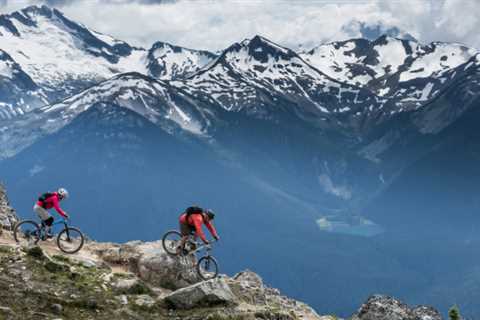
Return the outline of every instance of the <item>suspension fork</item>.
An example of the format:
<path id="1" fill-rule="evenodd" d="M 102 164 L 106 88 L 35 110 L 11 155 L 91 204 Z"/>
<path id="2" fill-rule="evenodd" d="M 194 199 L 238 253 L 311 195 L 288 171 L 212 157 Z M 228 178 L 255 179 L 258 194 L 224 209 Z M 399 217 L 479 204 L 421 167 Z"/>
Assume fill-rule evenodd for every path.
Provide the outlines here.
<path id="1" fill-rule="evenodd" d="M 64 221 L 63 220 L 64 229 L 67 231 L 65 232 L 67 236 L 67 241 L 68 241 L 72 240 L 70 239 L 69 230 L 66 222 Z"/>

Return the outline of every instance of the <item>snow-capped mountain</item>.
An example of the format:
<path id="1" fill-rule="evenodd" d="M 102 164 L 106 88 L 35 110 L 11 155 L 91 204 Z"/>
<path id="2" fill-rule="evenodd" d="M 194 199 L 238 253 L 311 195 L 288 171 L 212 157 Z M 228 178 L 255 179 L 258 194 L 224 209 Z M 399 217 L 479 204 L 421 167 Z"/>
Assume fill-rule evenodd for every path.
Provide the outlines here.
<path id="1" fill-rule="evenodd" d="M 203 137 L 208 135 L 208 128 L 215 119 L 215 110 L 195 100 L 186 93 L 162 81 L 137 73 L 124 73 L 104 81 L 60 102 L 42 107 L 18 117 L 11 121 L 7 122 L 2 130 L 2 158 L 17 152 L 44 136 L 56 132 L 94 105 L 104 103 L 131 110 L 171 134 L 179 131 Z"/>
<path id="2" fill-rule="evenodd" d="M 11 57 L 9 54 L 2 50 L 0 50 L 0 120 L 5 120 L 24 113 L 48 102 L 44 93 Z"/>
<path id="3" fill-rule="evenodd" d="M 136 71 L 145 72 L 145 67 L 142 63 L 142 57 L 146 54 L 145 50 L 133 48 L 125 42 L 116 40 L 109 36 L 98 33 L 65 17 L 60 11 L 44 6 L 32 6 L 8 15 L 1 15 L 0 20 L 0 39 L 1 49 L 5 51 L 15 60 L 37 85 L 43 88 L 54 98 L 63 97 L 77 92 L 81 89 L 106 79 L 118 73 L 130 71 Z"/>
<path id="4" fill-rule="evenodd" d="M 114 77 L 65 100 L 59 103 L 44 107 L 37 113 L 49 119 L 58 119 L 45 125 L 45 129 L 50 132 L 58 130 L 77 116 L 88 109 L 94 104 L 101 102 L 107 102 L 120 107 L 129 109 L 142 116 L 153 123 L 157 124 L 169 132 L 178 127 L 190 133 L 203 136 L 213 114 L 211 110 L 204 110 L 201 104 L 192 103 L 191 98 L 166 83 L 138 73 L 126 73 Z"/>
<path id="5" fill-rule="evenodd" d="M 308 64 L 293 51 L 278 45 L 260 36 L 234 44 L 222 52 L 220 56 L 191 77 L 185 80 L 172 82 L 172 84 L 198 97 L 202 97 L 221 106 L 226 110 L 235 112 L 242 111 L 259 117 L 276 118 L 275 113 L 281 111 L 292 112 L 305 120 L 310 121 L 321 127 L 342 126 L 338 121 L 332 120 L 332 115 L 344 113 L 353 114 L 365 109 L 365 105 L 379 105 L 379 99 L 368 90 L 334 80 Z"/>
<path id="6" fill-rule="evenodd" d="M 65 17 L 59 10 L 34 6 L 3 16 L 0 20 L 2 60 L 3 87 L 8 89 L 0 97 L 2 118 L 15 116 L 44 104 L 48 106 L 12 121 L 2 123 L 2 132 L 9 130 L 14 142 L 2 137 L 10 147 L 3 147 L 3 154 L 13 154 L 22 146 L 21 140 L 32 142 L 37 135 L 25 134 L 37 130 L 43 134 L 51 133 L 65 125 L 95 102 L 107 101 L 132 110 L 154 122 L 161 123 L 167 131 L 176 126 L 189 133 L 207 135 L 220 119 L 218 112 L 241 113 L 252 119 L 263 119 L 278 123 L 292 116 L 321 133 L 329 132 L 345 137 L 351 144 L 361 140 L 362 151 L 378 140 L 378 127 L 400 114 L 412 112 L 428 105 L 453 85 L 464 83 L 475 86 L 475 71 L 479 60 L 476 51 L 457 44 L 437 43 L 422 45 L 415 41 L 383 36 L 375 40 L 356 39 L 321 45 L 309 51 L 297 53 L 260 36 L 233 44 L 218 55 L 205 51 L 188 49 L 161 42 L 155 43 L 150 50 L 132 47 L 126 43 L 92 30 Z M 422 132 L 438 131 L 456 119 L 449 110 L 443 113 L 440 121 L 439 110 L 430 107 L 408 119 Z M 474 88 L 463 86 L 465 92 L 476 92 Z M 370 142 L 371 131 L 375 138 Z"/>
<path id="7" fill-rule="evenodd" d="M 376 89 L 372 82 L 381 80 L 384 85 L 389 77 L 398 76 L 400 82 L 405 82 L 415 78 L 440 77 L 444 72 L 468 61 L 477 51 L 459 44 L 438 42 L 427 45 L 422 45 L 415 41 L 404 40 L 383 36 L 373 41 L 362 39 L 356 39 L 319 45 L 311 50 L 300 52 L 299 55 L 318 69 L 336 80 L 362 86 L 367 86 Z M 386 92 L 380 94 L 386 96 Z"/>
<path id="8" fill-rule="evenodd" d="M 478 54 L 465 63 L 443 73 L 442 79 L 445 79 L 443 84 L 433 78 L 417 79 L 411 81 L 422 84 L 429 83 L 438 87 L 434 98 L 428 100 L 413 110 L 397 113 L 392 116 L 382 125 L 375 128 L 363 140 L 359 147 L 360 153 L 370 160 L 379 161 L 397 161 L 403 158 L 405 145 L 418 141 L 420 135 L 429 137 L 439 134 L 472 109 L 478 108 L 478 99 L 480 95 L 480 62 Z M 414 148 L 407 153 L 410 158 L 414 154 L 419 156 L 424 152 L 423 148 Z"/>
<path id="9" fill-rule="evenodd" d="M 259 36 L 232 45 L 218 56 L 207 51 L 187 49 L 157 41 L 149 50 L 133 47 L 124 42 L 99 33 L 69 19 L 56 9 L 33 6 L 1 17 L 0 47 L 23 72 L 40 91 L 34 95 L 36 103 L 25 103 L 26 99 L 13 102 L 6 95 L 0 96 L 0 102 L 4 103 L 3 114 L 15 115 L 43 104 L 59 101 L 120 73 L 137 72 L 164 80 L 174 80 L 173 85 L 205 103 L 219 105 L 228 111 L 243 111 L 258 117 L 275 118 L 275 110 L 292 112 L 321 128 L 341 128 L 360 132 L 371 127 L 371 122 L 381 123 L 398 113 L 415 110 L 427 104 L 448 86 L 459 73 L 452 70 L 473 58 L 477 51 L 457 44 L 436 43 L 422 45 L 415 41 L 398 39 L 383 36 L 373 41 L 358 39 L 321 45 L 309 51 L 296 53 Z M 14 80 L 14 86 L 23 87 Z M 23 103 L 27 106 L 18 108 Z"/>
<path id="10" fill-rule="evenodd" d="M 181 78 L 185 78 L 191 75 L 209 63 L 217 57 L 215 54 L 208 51 L 200 50 L 194 50 L 173 45 L 163 42 L 156 42 L 148 52 L 147 59 L 148 74 L 155 78 L 166 80 Z"/>
<path id="11" fill-rule="evenodd" d="M 155 43 L 150 50 L 130 46 L 129 44 L 93 30 L 68 18 L 61 11 L 44 6 L 32 6 L 13 13 L 0 16 L 0 49 L 8 55 L 11 64 L 17 65 L 16 69 L 22 70 L 31 81 L 31 85 L 42 89 L 40 106 L 57 101 L 78 93 L 82 90 L 121 73 L 136 72 L 162 79 L 184 77 L 193 73 L 217 56 L 207 51 L 194 50 L 159 42 Z M 1 94 L 0 102 L 11 103 Z M 15 103 L 11 108 L 21 107 L 21 103 Z M 9 73 L 6 67 L 2 67 L 3 74 Z M 25 108 L 26 110 L 36 108 L 38 104 Z M 11 116 L 19 112 L 8 111 Z M 20 88 L 22 83 L 16 83 Z"/>
<path id="12" fill-rule="evenodd" d="M 398 39 L 386 36 L 382 36 L 374 41 L 363 39 L 357 39 L 320 45 L 308 51 L 300 52 L 300 56 L 324 73 L 337 80 L 367 88 L 379 96 L 395 101 L 396 110 L 388 110 L 393 113 L 418 108 L 436 96 L 444 85 L 452 78 L 451 70 L 467 62 L 479 52 L 459 44 L 435 42 L 428 45 L 422 45 L 415 41 Z"/>

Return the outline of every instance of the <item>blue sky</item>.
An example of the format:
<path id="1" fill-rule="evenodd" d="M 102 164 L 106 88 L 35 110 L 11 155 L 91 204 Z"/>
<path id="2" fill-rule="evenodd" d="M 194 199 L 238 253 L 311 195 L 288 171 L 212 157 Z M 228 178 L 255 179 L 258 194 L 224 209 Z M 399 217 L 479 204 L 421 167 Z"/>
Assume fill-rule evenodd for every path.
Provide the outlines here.
<path id="1" fill-rule="evenodd" d="M 199 0 L 195 1 L 175 0 L 0 0 L 0 11 L 4 13 L 32 4 L 47 4 L 58 7 L 69 17 L 82 23 L 95 30 L 112 35 L 120 39 L 139 46 L 149 47 L 153 42 L 160 40 L 188 47 L 215 51 L 222 49 L 234 42 L 260 34 L 283 45 L 296 49 L 301 45 L 305 48 L 310 48 L 320 43 L 362 36 L 361 26 L 379 27 L 382 31 L 395 27 L 414 36 L 422 42 L 441 41 L 459 42 L 480 49 L 480 0 L 435 0 L 375 1 L 353 0 L 348 1 L 332 0 L 325 1 L 319 0 L 267 0 L 263 1 L 245 0 L 230 1 L 224 0 Z"/>

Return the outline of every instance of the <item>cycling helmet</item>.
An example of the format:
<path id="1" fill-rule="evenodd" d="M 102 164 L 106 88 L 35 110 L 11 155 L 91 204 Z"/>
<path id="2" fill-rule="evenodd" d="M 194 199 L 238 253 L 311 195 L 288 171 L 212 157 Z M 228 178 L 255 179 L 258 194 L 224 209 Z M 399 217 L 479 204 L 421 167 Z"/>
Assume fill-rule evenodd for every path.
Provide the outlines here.
<path id="1" fill-rule="evenodd" d="M 206 208 L 205 213 L 210 220 L 213 220 L 215 217 L 215 212 L 214 214 L 213 210 L 209 209 L 207 209 Z"/>
<path id="2" fill-rule="evenodd" d="M 68 198 L 69 194 L 69 192 L 64 188 L 59 188 L 57 192 L 60 196 L 63 200 L 64 199 Z"/>

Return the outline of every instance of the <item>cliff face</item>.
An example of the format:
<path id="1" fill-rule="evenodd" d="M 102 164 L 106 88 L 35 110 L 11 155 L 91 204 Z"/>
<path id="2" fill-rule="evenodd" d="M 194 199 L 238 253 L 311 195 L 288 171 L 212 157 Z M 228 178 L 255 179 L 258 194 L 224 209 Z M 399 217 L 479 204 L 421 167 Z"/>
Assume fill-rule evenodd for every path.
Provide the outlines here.
<path id="1" fill-rule="evenodd" d="M 16 244 L 7 227 L 0 237 L 0 319 L 114 319 L 256 320 L 334 320 L 334 316 L 320 316 L 308 305 L 282 295 L 279 291 L 264 284 L 260 276 L 247 270 L 230 277 L 222 275 L 211 281 L 201 281 L 187 259 L 169 255 L 163 249 L 160 241 L 152 242 L 133 241 L 124 244 L 87 242 L 80 252 L 74 255 L 65 255 L 58 250 L 54 241 L 43 241 L 39 246 L 21 247 Z M 440 314 L 432 308 L 423 306 L 411 308 L 395 299 L 384 296 L 372 296 L 352 318 L 357 320 L 442 320 Z M 1 192 L 1 218 L 11 224 L 16 220 L 15 212 L 10 208 L 2 187 Z"/>

